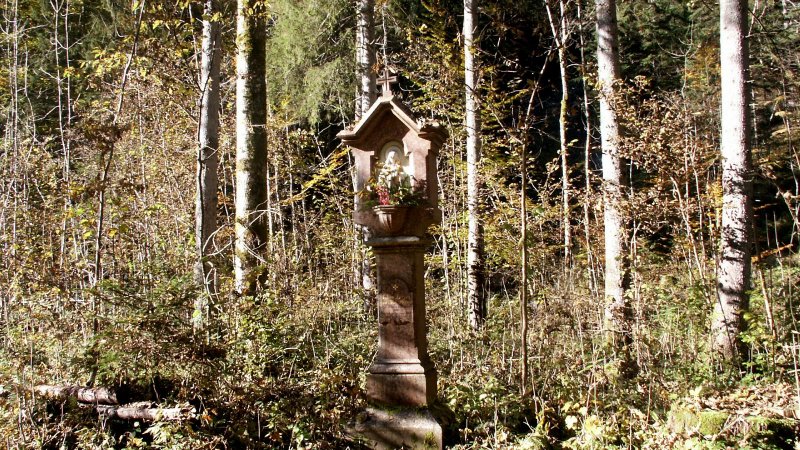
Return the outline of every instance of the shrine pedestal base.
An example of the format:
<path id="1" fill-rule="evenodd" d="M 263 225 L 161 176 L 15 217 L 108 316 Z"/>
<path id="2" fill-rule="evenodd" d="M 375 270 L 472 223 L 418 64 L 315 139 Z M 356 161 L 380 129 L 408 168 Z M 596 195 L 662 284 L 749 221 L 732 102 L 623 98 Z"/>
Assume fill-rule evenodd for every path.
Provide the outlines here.
<path id="1" fill-rule="evenodd" d="M 367 395 L 369 399 L 380 404 L 414 406 L 423 406 L 428 405 L 435 401 L 437 377 L 436 371 L 432 368 L 424 369 L 418 365 L 419 370 L 413 372 L 399 373 L 380 373 L 379 365 L 374 364 L 367 375 Z"/>
<path id="2" fill-rule="evenodd" d="M 409 449 L 427 449 L 442 450 L 442 428 L 428 409 L 408 408 L 368 408 L 360 421 L 351 428 L 352 433 L 365 440 L 371 448 L 380 450 Z"/>
<path id="3" fill-rule="evenodd" d="M 367 441 L 372 448 L 379 449 L 411 448 L 416 449 L 442 449 L 442 427 L 429 409 L 437 398 L 437 373 L 428 355 L 426 333 L 424 269 L 424 254 L 431 241 L 415 236 L 375 237 L 366 243 L 373 248 L 377 267 L 378 349 L 375 359 L 367 371 L 366 396 L 374 406 L 368 409 L 359 422 L 351 428 L 352 433 Z"/>

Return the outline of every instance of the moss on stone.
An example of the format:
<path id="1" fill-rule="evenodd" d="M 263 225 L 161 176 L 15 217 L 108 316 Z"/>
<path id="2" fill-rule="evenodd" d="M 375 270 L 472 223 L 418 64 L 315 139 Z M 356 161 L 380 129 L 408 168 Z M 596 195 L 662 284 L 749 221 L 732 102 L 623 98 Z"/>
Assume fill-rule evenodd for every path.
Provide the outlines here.
<path id="1" fill-rule="evenodd" d="M 685 406 L 673 405 L 669 415 L 669 426 L 672 431 L 678 433 L 686 433 L 697 432 L 703 435 L 713 435 L 721 433 L 723 431 L 730 414 L 725 412 L 712 410 L 699 411 L 694 411 Z"/>
<path id="2" fill-rule="evenodd" d="M 698 427 L 698 432 L 703 435 L 714 435 L 719 434 L 724 431 L 725 425 L 731 415 L 725 412 L 708 410 L 710 411 L 701 411 L 698 415 L 699 422 Z"/>
<path id="3" fill-rule="evenodd" d="M 738 445 L 745 445 L 752 446 L 746 448 L 760 448 L 793 449 L 800 429 L 800 424 L 797 420 L 780 418 L 772 418 L 761 416 L 749 416 L 737 417 L 731 427 L 729 423 L 732 418 L 730 413 L 722 411 L 710 410 L 697 411 L 688 406 L 674 404 L 669 412 L 668 427 L 672 432 L 689 434 L 696 433 L 702 436 L 712 436 L 739 441 Z"/>

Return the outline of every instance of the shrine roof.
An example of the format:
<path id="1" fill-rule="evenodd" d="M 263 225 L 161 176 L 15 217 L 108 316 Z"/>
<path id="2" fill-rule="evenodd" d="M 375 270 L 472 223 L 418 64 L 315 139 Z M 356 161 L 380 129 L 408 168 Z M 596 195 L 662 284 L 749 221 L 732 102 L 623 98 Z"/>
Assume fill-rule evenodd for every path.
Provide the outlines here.
<path id="1" fill-rule="evenodd" d="M 379 97 L 370 108 L 354 126 L 341 131 L 337 136 L 345 143 L 357 140 L 361 138 L 371 129 L 374 122 L 380 120 L 387 112 L 391 112 L 403 125 L 416 134 L 427 139 L 436 138 L 443 139 L 447 136 L 447 132 L 440 124 L 423 120 L 419 121 L 415 119 L 413 114 L 410 109 L 406 105 L 393 95 Z"/>

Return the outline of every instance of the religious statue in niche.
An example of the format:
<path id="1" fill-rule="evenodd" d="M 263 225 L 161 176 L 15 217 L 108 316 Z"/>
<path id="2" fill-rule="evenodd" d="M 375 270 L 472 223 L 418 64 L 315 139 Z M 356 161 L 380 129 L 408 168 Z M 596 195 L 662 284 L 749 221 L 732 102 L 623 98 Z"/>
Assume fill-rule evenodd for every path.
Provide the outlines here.
<path id="1" fill-rule="evenodd" d="M 365 187 L 359 194 L 364 202 L 362 204 L 367 207 L 411 207 L 423 204 L 426 199 L 425 181 L 419 181 L 413 176 L 408 157 L 404 155 L 401 142 L 388 142 L 379 154 L 378 162 L 375 166 L 374 172 Z"/>
<path id="2" fill-rule="evenodd" d="M 386 145 L 381 153 L 382 161 L 379 165 L 379 169 L 377 182 L 391 190 L 395 190 L 405 184 L 411 185 L 415 181 L 408 165 L 408 159 L 404 156 L 401 144 L 395 142 L 391 142 Z"/>

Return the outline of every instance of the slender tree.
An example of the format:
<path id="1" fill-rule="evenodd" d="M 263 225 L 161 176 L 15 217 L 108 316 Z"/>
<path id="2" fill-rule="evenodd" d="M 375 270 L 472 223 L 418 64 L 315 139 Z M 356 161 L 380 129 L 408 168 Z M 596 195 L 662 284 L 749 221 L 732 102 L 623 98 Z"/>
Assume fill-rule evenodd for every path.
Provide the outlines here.
<path id="1" fill-rule="evenodd" d="M 234 257 L 235 291 L 245 295 L 254 293 L 261 275 L 258 269 L 259 263 L 263 262 L 262 253 L 269 239 L 263 217 L 267 199 L 266 181 L 267 175 L 266 90 L 265 74 L 266 62 L 265 54 L 266 30 L 264 4 L 258 0 L 238 0 L 237 6 L 236 67 L 237 73 L 236 96 L 236 139 L 235 248 Z"/>
<path id="2" fill-rule="evenodd" d="M 527 178 L 527 156 L 524 144 L 520 146 L 520 165 L 521 177 L 520 200 L 520 220 L 521 242 L 521 285 L 520 289 L 521 351 L 521 393 L 523 396 L 527 395 L 528 389 L 528 376 L 529 372 L 528 361 L 528 331 L 529 327 L 528 320 L 528 265 L 527 224 L 527 198 L 526 193 L 528 181 Z"/>
<path id="3" fill-rule="evenodd" d="M 214 252 L 213 235 L 217 229 L 217 194 L 218 180 L 217 176 L 219 135 L 220 75 L 221 48 L 220 43 L 220 23 L 215 15 L 218 11 L 217 0 L 206 0 L 204 5 L 200 84 L 200 117 L 198 129 L 198 143 L 195 212 L 195 235 L 198 260 L 195 267 L 195 274 L 198 285 L 205 289 L 205 293 L 198 296 L 193 317 L 193 322 L 196 328 L 202 327 L 210 311 L 208 301 L 216 292 L 215 275 L 206 257 Z"/>
<path id="4" fill-rule="evenodd" d="M 600 92 L 600 124 L 602 155 L 604 210 L 605 264 L 605 330 L 607 341 L 614 350 L 620 352 L 620 360 L 626 372 L 634 367 L 630 359 L 629 348 L 631 341 L 631 309 L 627 292 L 630 284 L 629 263 L 627 252 L 629 241 L 629 233 L 624 201 L 627 182 L 625 170 L 625 162 L 620 153 L 620 132 L 615 102 L 615 84 L 620 78 L 617 17 L 615 0 L 596 0 L 597 26 L 597 46 L 598 77 Z"/>
<path id="5" fill-rule="evenodd" d="M 560 15 L 557 27 L 548 0 L 546 0 L 545 5 L 549 23 L 558 55 L 562 92 L 559 116 L 559 128 L 560 156 L 562 175 L 562 227 L 563 233 L 564 267 L 565 272 L 569 270 L 571 263 L 572 232 L 570 222 L 570 187 L 568 157 L 569 145 L 567 141 L 567 129 L 569 98 L 569 92 L 568 88 L 569 76 L 567 70 L 568 65 L 566 47 L 569 36 L 566 14 L 566 5 L 564 0 L 558 1 Z"/>
<path id="6" fill-rule="evenodd" d="M 720 255 L 718 262 L 717 301 L 711 328 L 713 349 L 727 362 L 734 362 L 740 358 L 740 333 L 744 325 L 742 315 L 748 307 L 749 299 L 748 294 L 751 272 L 752 167 L 750 144 L 751 124 L 748 105 L 749 93 L 748 80 L 748 52 L 746 18 L 748 5 L 746 0 L 721 0 L 720 5 L 721 112 L 721 151 L 723 170 L 722 179 L 723 197 Z"/>
<path id="7" fill-rule="evenodd" d="M 359 120 L 369 109 L 376 98 L 376 76 L 375 69 L 376 59 L 373 45 L 374 11 L 375 7 L 374 0 L 357 0 L 358 18 L 356 37 L 356 47 L 357 77 L 359 85 L 356 97 L 355 114 L 355 121 Z M 360 284 L 365 292 L 371 292 L 375 285 L 371 259 L 363 242 L 369 239 L 369 232 L 367 228 L 360 225 L 355 225 L 357 262 L 355 260 L 355 269 L 356 283 Z M 354 187 L 355 189 L 355 178 L 353 178 Z"/>
<path id="8" fill-rule="evenodd" d="M 475 18 L 477 7 L 477 0 L 464 0 L 464 16 L 463 25 L 464 47 L 466 119 L 467 138 L 466 142 L 467 158 L 467 200 L 469 222 L 468 227 L 468 246 L 467 263 L 469 324 L 474 329 L 479 329 L 485 320 L 487 313 L 486 296 L 484 284 L 484 244 L 479 195 L 479 164 L 481 156 L 481 139 L 479 101 L 477 91 L 478 81 L 474 35 L 476 30 Z"/>
<path id="9" fill-rule="evenodd" d="M 584 0 L 577 0 L 576 5 L 577 9 L 578 31 L 580 55 L 580 62 L 581 82 L 583 93 L 583 106 L 585 134 L 584 145 L 584 178 L 585 186 L 583 206 L 584 235 L 587 260 L 587 271 L 590 288 L 593 295 L 597 295 L 597 286 L 594 267 L 595 261 L 591 237 L 590 209 L 593 196 L 591 183 L 592 177 L 591 163 L 592 139 L 592 113 L 590 107 L 589 90 L 587 84 L 587 67 L 585 53 L 584 25 L 582 13 Z"/>
<path id="10" fill-rule="evenodd" d="M 357 79 L 360 83 L 356 97 L 355 120 L 359 120 L 363 114 L 367 112 L 376 98 L 376 79 L 375 66 L 376 60 L 373 45 L 374 11 L 375 7 L 374 0 L 357 0 L 358 20 L 356 34 Z"/>

